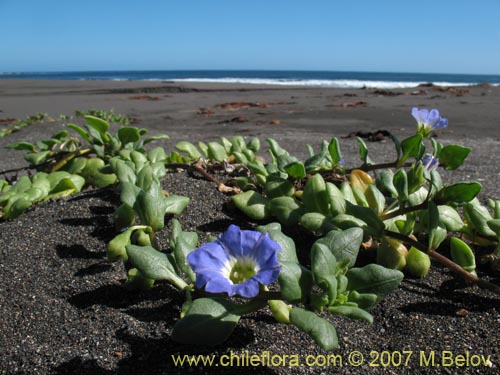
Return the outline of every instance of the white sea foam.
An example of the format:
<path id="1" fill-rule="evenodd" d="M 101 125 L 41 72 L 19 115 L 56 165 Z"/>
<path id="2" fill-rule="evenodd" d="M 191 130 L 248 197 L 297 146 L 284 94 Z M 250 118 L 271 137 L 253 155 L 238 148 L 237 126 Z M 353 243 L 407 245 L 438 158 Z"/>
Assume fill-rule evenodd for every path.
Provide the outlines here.
<path id="1" fill-rule="evenodd" d="M 351 80 L 302 80 L 280 79 L 245 78 L 188 78 L 184 79 L 172 79 L 172 81 L 181 82 L 221 83 L 233 83 L 248 84 L 271 85 L 296 86 L 319 87 L 346 88 L 377 88 L 384 89 L 407 88 L 415 88 L 421 84 L 430 83 L 423 81 L 406 82 L 392 81 Z M 430 82 L 435 85 L 442 86 L 468 86 L 478 84 L 475 83 Z"/>

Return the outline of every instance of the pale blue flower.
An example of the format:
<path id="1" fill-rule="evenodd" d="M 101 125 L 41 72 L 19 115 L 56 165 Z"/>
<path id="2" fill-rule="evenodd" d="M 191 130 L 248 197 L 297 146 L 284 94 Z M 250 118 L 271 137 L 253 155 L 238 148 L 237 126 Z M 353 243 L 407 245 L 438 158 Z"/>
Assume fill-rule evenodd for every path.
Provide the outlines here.
<path id="1" fill-rule="evenodd" d="M 416 120 L 418 124 L 418 132 L 422 133 L 424 136 L 428 136 L 434 130 L 443 128 L 447 127 L 448 123 L 448 119 L 441 117 L 438 110 L 436 109 L 429 110 L 424 108 L 420 109 L 415 106 L 412 110 L 412 115 Z"/>
<path id="2" fill-rule="evenodd" d="M 206 244 L 187 255 L 187 261 L 196 274 L 196 286 L 210 293 L 227 293 L 230 297 L 237 295 L 248 298 L 254 298 L 259 292 L 259 284 L 267 285 L 277 280 L 280 270 L 280 265 L 276 253 L 281 250 L 280 245 L 271 239 L 268 234 L 255 231 L 243 230 L 234 225 L 230 225 L 226 232 L 215 241 Z"/>
<path id="3" fill-rule="evenodd" d="M 439 160 L 432 155 L 427 155 L 422 159 L 422 163 L 425 169 L 430 172 L 436 169 L 439 165 Z"/>

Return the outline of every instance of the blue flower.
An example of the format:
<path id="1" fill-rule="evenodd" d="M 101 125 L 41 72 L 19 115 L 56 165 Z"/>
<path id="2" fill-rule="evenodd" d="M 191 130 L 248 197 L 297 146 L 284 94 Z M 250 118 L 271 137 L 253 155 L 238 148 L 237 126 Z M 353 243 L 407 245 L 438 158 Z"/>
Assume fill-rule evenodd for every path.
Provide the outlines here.
<path id="1" fill-rule="evenodd" d="M 268 234 L 255 231 L 243 230 L 234 225 L 230 225 L 226 232 L 215 241 L 206 244 L 187 255 L 187 261 L 196 274 L 196 286 L 212 293 L 227 293 L 230 297 L 237 295 L 248 298 L 254 298 L 259 292 L 259 284 L 267 285 L 277 280 L 280 270 L 280 265 L 276 253 L 281 250 L 280 245 L 271 239 Z"/>
<path id="2" fill-rule="evenodd" d="M 430 172 L 436 169 L 439 165 L 439 160 L 432 155 L 427 155 L 422 159 L 422 163 L 426 171 Z"/>
<path id="3" fill-rule="evenodd" d="M 438 110 L 436 109 L 429 110 L 424 108 L 422 109 L 415 107 L 412 110 L 412 115 L 416 120 L 418 124 L 418 132 L 422 133 L 425 136 L 429 136 L 433 130 L 439 129 L 447 127 L 448 123 L 448 119 L 441 117 Z"/>

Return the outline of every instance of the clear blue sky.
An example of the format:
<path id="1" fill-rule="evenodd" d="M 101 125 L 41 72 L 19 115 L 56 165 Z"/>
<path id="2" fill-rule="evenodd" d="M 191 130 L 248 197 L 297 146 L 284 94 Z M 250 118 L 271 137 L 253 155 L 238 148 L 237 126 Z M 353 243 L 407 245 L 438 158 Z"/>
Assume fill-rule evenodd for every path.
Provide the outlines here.
<path id="1" fill-rule="evenodd" d="M 0 0 L 0 71 L 129 70 L 245 69 L 300 70 L 334 70 L 500 74 L 500 0 L 427 0 L 409 1 L 359 0 L 355 1 L 313 0 L 62 0 Z"/>

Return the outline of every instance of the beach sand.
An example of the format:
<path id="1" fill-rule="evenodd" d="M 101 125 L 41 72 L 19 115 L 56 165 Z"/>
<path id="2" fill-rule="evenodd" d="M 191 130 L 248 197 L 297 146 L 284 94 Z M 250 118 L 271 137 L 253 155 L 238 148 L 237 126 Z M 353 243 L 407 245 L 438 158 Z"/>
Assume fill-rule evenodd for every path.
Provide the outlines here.
<path id="1" fill-rule="evenodd" d="M 423 280 L 408 279 L 373 311 L 374 325 L 332 317 L 338 329 L 340 349 L 333 352 L 344 357 L 343 367 L 285 367 L 281 366 L 226 368 L 194 367 L 175 368 L 171 355 L 247 353 L 298 354 L 303 359 L 309 355 L 328 355 L 315 345 L 309 337 L 292 327 L 276 324 L 267 310 L 245 317 L 229 340 L 213 349 L 180 345 L 170 340 L 170 330 L 180 311 L 183 297 L 166 284 L 160 283 L 147 292 L 132 293 L 122 290 L 124 273 L 122 264 L 107 265 L 105 261 L 106 244 L 114 235 L 111 216 L 117 203 L 117 196 L 111 189 L 86 191 L 76 196 L 39 205 L 17 219 L 0 223 L 0 359 L 0 374 L 151 374 L 202 373 L 315 374 L 325 373 L 356 374 L 442 374 L 444 369 L 421 364 L 420 357 L 435 351 L 437 361 L 443 350 L 450 350 L 456 355 L 465 353 L 491 355 L 492 367 L 450 367 L 450 373 L 498 374 L 500 367 L 500 301 L 498 296 L 464 285 L 438 266 Z M 500 198 L 500 130 L 500 87 L 483 86 L 459 88 L 420 87 L 413 89 L 374 90 L 161 82 L 0 80 L 0 119 L 19 118 L 43 111 L 56 119 L 61 114 L 72 116 L 76 110 L 103 109 L 134 118 L 137 125 L 148 129 L 151 134 L 167 133 L 171 139 L 157 143 L 170 151 L 180 140 L 207 141 L 236 135 L 274 138 L 293 154 L 304 158 L 307 143 L 318 149 L 322 140 L 347 136 L 352 133 L 386 130 L 401 138 L 414 132 L 416 125 L 410 113 L 412 106 L 438 108 L 449 121 L 449 127 L 438 133 L 437 141 L 471 146 L 473 150 L 465 165 L 457 172 L 443 172 L 445 181 L 474 180 L 483 183 L 482 202 L 488 197 Z M 250 224 L 227 203 L 228 197 L 218 192 L 212 183 L 180 173 L 166 177 L 164 185 L 169 192 L 190 196 L 191 203 L 179 219 L 185 229 L 199 232 L 202 240 L 225 229 L 232 221 L 246 227 Z M 7 144 L 23 140 L 34 141 L 49 137 L 68 121 L 55 121 L 29 126 L 0 139 L 0 170 L 25 166 L 21 152 L 2 149 Z M 391 352 L 413 351 L 408 366 L 372 367 L 368 364 L 383 350 Z M 394 160 L 393 144 L 386 138 L 376 142 L 367 141 L 373 160 L 384 161 Z M 340 140 L 348 167 L 359 164 L 355 137 Z M 365 357 L 364 365 L 357 368 L 346 363 L 349 353 L 358 349 Z M 166 249 L 167 241 L 163 233 L 159 244 Z M 305 238 L 300 250 L 307 251 L 309 243 Z"/>

